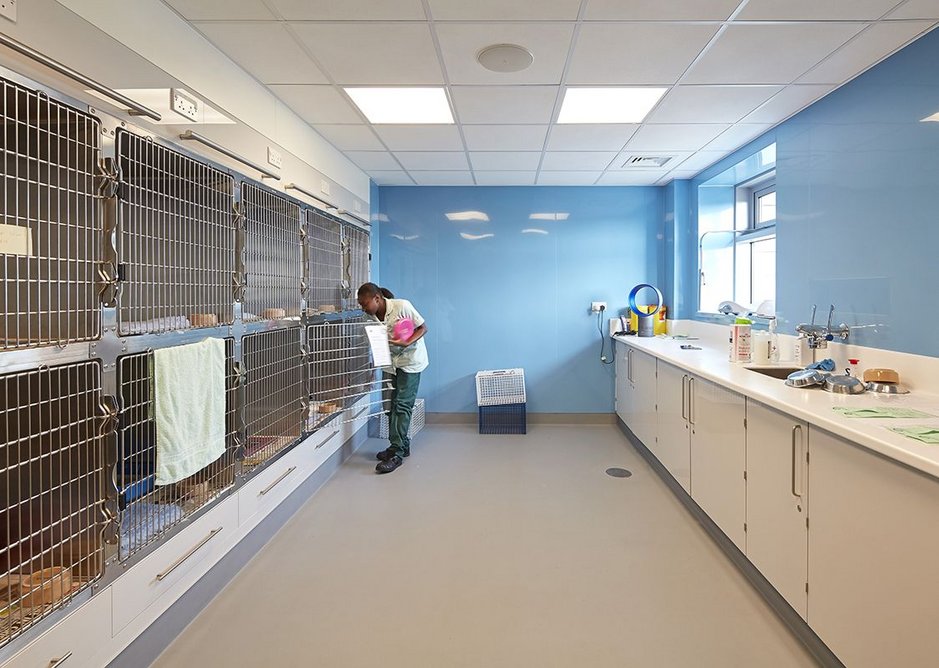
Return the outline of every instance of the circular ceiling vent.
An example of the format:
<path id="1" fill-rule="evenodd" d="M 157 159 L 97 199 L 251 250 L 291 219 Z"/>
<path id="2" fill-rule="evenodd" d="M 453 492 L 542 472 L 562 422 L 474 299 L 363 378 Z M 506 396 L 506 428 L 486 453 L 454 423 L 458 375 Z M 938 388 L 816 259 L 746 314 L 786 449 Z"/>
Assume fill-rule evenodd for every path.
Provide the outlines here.
<path id="1" fill-rule="evenodd" d="M 476 57 L 478 62 L 485 68 L 491 71 L 503 73 L 523 71 L 533 63 L 533 56 L 531 52 L 522 46 L 511 44 L 498 44 L 486 47 L 479 51 Z"/>

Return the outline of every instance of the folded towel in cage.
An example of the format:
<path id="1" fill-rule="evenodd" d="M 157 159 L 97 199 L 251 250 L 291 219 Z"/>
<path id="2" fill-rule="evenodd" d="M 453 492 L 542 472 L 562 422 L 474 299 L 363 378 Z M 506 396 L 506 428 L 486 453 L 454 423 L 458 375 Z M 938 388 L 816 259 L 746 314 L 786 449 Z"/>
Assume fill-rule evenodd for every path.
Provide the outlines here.
<path id="1" fill-rule="evenodd" d="M 154 417 L 156 425 L 156 485 L 164 485 L 176 482 L 196 473 L 220 457 L 225 452 L 225 340 L 212 338 L 193 344 L 154 350 Z"/>
<path id="2" fill-rule="evenodd" d="M 122 333 L 137 334 L 153 332 L 183 330 L 190 329 L 191 325 L 189 319 L 181 315 L 174 316 L 162 317 L 144 321 L 131 321 L 122 323 Z"/>

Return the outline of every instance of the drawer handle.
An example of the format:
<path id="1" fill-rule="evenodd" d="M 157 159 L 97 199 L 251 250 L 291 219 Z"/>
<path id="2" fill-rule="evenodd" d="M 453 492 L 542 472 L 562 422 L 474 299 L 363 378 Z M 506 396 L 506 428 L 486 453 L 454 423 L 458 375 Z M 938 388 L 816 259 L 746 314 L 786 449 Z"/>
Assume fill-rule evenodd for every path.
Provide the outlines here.
<path id="1" fill-rule="evenodd" d="M 58 659 L 54 659 L 50 660 L 48 668 L 56 668 L 60 666 L 72 656 L 73 652 L 69 652 Z"/>
<path id="2" fill-rule="evenodd" d="M 796 491 L 796 471 L 797 467 L 796 446 L 796 433 L 798 430 L 800 445 L 800 453 L 798 459 L 800 466 L 802 459 L 802 429 L 801 425 L 794 425 L 791 434 L 791 491 L 792 495 L 801 499 L 802 495 L 801 475 L 800 478 L 799 492 Z"/>
<path id="3" fill-rule="evenodd" d="M 222 526 L 213 530 L 197 544 L 175 562 L 166 570 L 157 574 L 156 579 L 157 581 L 161 581 L 167 577 L 183 563 L 191 557 L 202 547 L 218 534 L 222 530 Z"/>
<path id="4" fill-rule="evenodd" d="M 325 444 L 339 433 L 338 431 L 334 431 L 319 444 L 314 449 L 318 449 L 324 446 Z"/>
<path id="5" fill-rule="evenodd" d="M 362 409 L 353 417 L 353 420 L 358 419 L 361 415 L 369 410 L 369 407 L 366 407 Z"/>
<path id="6" fill-rule="evenodd" d="M 296 470 L 297 466 L 291 466 L 285 471 L 274 481 L 267 487 L 259 492 L 260 497 L 261 496 L 265 495 L 269 492 L 277 485 L 281 482 L 295 470 Z"/>

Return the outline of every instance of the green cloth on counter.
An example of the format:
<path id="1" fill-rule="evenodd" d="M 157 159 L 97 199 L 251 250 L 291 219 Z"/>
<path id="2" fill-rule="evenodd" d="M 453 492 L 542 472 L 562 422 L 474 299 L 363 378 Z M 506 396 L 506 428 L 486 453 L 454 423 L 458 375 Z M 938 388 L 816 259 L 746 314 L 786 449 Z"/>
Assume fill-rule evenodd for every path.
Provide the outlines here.
<path id="1" fill-rule="evenodd" d="M 922 418 L 937 417 L 915 409 L 890 407 L 892 408 L 863 408 L 833 407 L 833 410 L 842 414 L 846 417 L 863 418 Z"/>
<path id="2" fill-rule="evenodd" d="M 891 427 L 890 430 L 900 434 L 923 442 L 929 444 L 939 444 L 939 428 L 923 426 L 914 426 L 912 427 Z"/>

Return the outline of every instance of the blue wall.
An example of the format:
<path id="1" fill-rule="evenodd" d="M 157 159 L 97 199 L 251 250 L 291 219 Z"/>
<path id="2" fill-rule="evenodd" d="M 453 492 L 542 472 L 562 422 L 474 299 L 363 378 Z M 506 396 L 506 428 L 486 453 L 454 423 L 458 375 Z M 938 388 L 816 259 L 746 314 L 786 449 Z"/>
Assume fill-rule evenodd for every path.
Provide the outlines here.
<path id="1" fill-rule="evenodd" d="M 380 283 L 380 252 L 381 248 L 380 233 L 381 228 L 380 201 L 380 188 L 375 182 L 370 180 L 369 196 L 370 244 L 370 252 L 371 256 L 370 265 L 370 278 L 372 282 Z M 352 286 L 357 289 L 358 286 Z"/>
<path id="2" fill-rule="evenodd" d="M 475 374 L 477 370 L 516 367 L 525 368 L 529 412 L 608 413 L 613 411 L 613 368 L 599 362 L 600 339 L 596 317 L 588 312 L 591 300 L 607 301 L 612 315 L 624 311 L 629 289 L 639 282 L 665 283 L 664 244 L 664 188 L 612 187 L 381 187 L 380 192 L 380 281 L 397 295 L 412 301 L 428 322 L 427 344 L 431 365 L 422 377 L 420 395 L 426 398 L 430 412 L 475 412 Z M 490 221 L 448 221 L 446 212 L 485 211 Z M 569 213 L 567 220 L 530 220 L 530 213 Z"/>
<path id="3" fill-rule="evenodd" d="M 939 123 L 921 120 L 939 112 L 939 31 L 932 32 L 774 129 L 741 151 L 706 170 L 692 182 L 694 187 L 775 139 L 777 146 L 777 310 L 790 333 L 798 322 L 809 320 L 813 302 L 827 318 L 828 303 L 836 304 L 835 318 L 854 327 L 850 341 L 861 345 L 934 356 L 939 355 L 936 265 L 939 235 Z M 696 284 L 685 291 L 687 301 L 695 298 Z"/>

